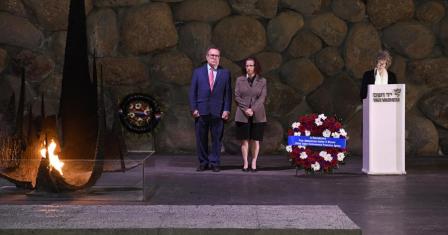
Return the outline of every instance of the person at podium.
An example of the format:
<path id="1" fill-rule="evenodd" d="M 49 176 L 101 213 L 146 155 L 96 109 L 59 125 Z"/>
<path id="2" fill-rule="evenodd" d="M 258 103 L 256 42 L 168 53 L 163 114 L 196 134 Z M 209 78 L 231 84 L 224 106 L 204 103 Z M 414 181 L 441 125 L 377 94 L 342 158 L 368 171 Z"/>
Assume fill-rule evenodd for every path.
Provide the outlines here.
<path id="1" fill-rule="evenodd" d="M 376 61 L 376 65 L 373 69 L 368 71 L 364 73 L 362 81 L 360 93 L 360 97 L 361 101 L 367 97 L 368 85 L 372 84 L 377 85 L 395 84 L 397 83 L 395 74 L 388 69 L 392 63 L 392 58 L 390 54 L 386 50 L 382 50 L 377 54 Z"/>

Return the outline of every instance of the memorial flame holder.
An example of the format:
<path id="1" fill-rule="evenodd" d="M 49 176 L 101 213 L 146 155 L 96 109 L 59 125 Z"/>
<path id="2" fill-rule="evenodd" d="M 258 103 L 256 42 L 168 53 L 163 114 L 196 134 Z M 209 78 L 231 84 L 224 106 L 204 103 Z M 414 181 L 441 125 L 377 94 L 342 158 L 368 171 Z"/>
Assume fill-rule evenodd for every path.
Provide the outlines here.
<path id="1" fill-rule="evenodd" d="M 37 187 L 30 189 L 17 188 L 14 184 L 0 178 L 0 197 L 4 197 L 13 202 L 28 201 L 68 201 L 72 200 L 81 201 L 146 201 L 148 193 L 148 185 L 145 181 L 145 166 L 155 151 L 151 151 L 143 153 L 135 154 L 129 154 L 125 160 L 96 160 L 74 159 L 67 160 L 61 159 L 65 163 L 62 169 L 67 171 L 61 175 L 67 183 L 75 185 L 83 184 L 89 178 L 96 161 L 102 161 L 104 168 L 101 176 L 93 186 L 71 192 L 62 192 L 54 193 L 42 190 Z M 37 159 L 21 159 L 21 163 L 26 163 L 27 166 L 39 166 L 41 160 Z M 0 169 L 0 171 L 5 171 L 8 169 Z M 37 171 L 31 175 L 37 175 Z"/>

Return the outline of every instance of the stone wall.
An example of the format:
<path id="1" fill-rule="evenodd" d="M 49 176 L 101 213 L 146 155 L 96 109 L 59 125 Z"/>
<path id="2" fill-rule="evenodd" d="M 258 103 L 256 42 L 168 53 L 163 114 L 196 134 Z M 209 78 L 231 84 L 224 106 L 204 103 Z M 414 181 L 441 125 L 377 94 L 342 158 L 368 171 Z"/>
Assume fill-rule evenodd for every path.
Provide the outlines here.
<path id="1" fill-rule="evenodd" d="M 359 87 L 363 72 L 372 68 L 377 51 L 382 48 L 390 50 L 393 56 L 392 71 L 397 74 L 399 82 L 406 84 L 406 152 L 408 156 L 427 156 L 448 153 L 448 18 L 446 1 L 393 0 L 175 0 L 86 0 L 87 25 L 90 54 L 95 51 L 102 65 L 108 91 L 109 127 L 112 119 L 113 108 L 120 99 L 131 92 L 143 92 L 153 95 L 161 102 L 165 115 L 156 135 L 157 150 L 161 152 L 174 153 L 195 151 L 193 122 L 189 114 L 187 96 L 192 69 L 203 62 L 205 49 L 212 44 L 222 49 L 222 65 L 231 70 L 233 79 L 242 73 L 239 66 L 244 57 L 255 56 L 260 60 L 268 85 L 267 109 L 269 113 L 269 122 L 262 152 L 269 153 L 281 150 L 286 130 L 290 123 L 300 115 L 311 112 L 334 114 L 341 118 L 350 136 L 349 147 L 354 154 L 361 154 L 361 136 L 362 112 L 359 97 Z M 28 102 L 38 111 L 40 105 L 38 97 L 45 93 L 48 112 L 57 113 L 60 84 L 63 64 L 69 0 L 1 0 L 0 5 L 0 120 L 2 129 L 10 125 L 5 118 L 6 106 L 12 91 L 19 92 L 19 66 L 26 66 Z M 224 148 L 229 153 L 239 152 L 239 147 L 233 136 L 234 125 L 230 122 L 226 125 Z M 145 136 L 125 135 L 132 141 L 145 143 Z"/>

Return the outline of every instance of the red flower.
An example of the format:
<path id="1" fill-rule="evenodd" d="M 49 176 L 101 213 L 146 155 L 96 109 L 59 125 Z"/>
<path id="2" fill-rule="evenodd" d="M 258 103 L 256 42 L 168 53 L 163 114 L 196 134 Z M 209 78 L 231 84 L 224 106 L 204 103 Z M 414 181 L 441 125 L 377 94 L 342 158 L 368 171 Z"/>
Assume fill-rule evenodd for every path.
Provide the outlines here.
<path id="1" fill-rule="evenodd" d="M 291 129 L 288 129 L 288 136 L 292 136 L 294 133 L 295 132 Z"/>

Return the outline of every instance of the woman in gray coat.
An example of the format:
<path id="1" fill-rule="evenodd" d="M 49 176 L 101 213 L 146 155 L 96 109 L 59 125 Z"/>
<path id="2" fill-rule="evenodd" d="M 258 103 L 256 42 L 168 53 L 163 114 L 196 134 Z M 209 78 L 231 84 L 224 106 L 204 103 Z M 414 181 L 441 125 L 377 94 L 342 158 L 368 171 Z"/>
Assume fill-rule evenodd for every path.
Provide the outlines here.
<path id="1" fill-rule="evenodd" d="M 267 93 L 266 83 L 266 79 L 260 76 L 261 69 L 258 61 L 254 58 L 249 58 L 245 60 L 245 75 L 238 77 L 236 81 L 235 90 L 235 100 L 237 104 L 237 108 L 235 117 L 236 125 L 236 135 L 237 139 L 241 140 L 241 149 L 243 160 L 243 167 L 242 169 L 245 173 L 249 171 L 249 164 L 248 160 L 249 146 L 252 156 L 251 166 L 250 170 L 253 172 L 257 172 L 257 160 L 260 146 L 259 142 L 263 140 L 263 134 L 265 125 L 267 121 L 265 109 L 265 101 Z"/>

